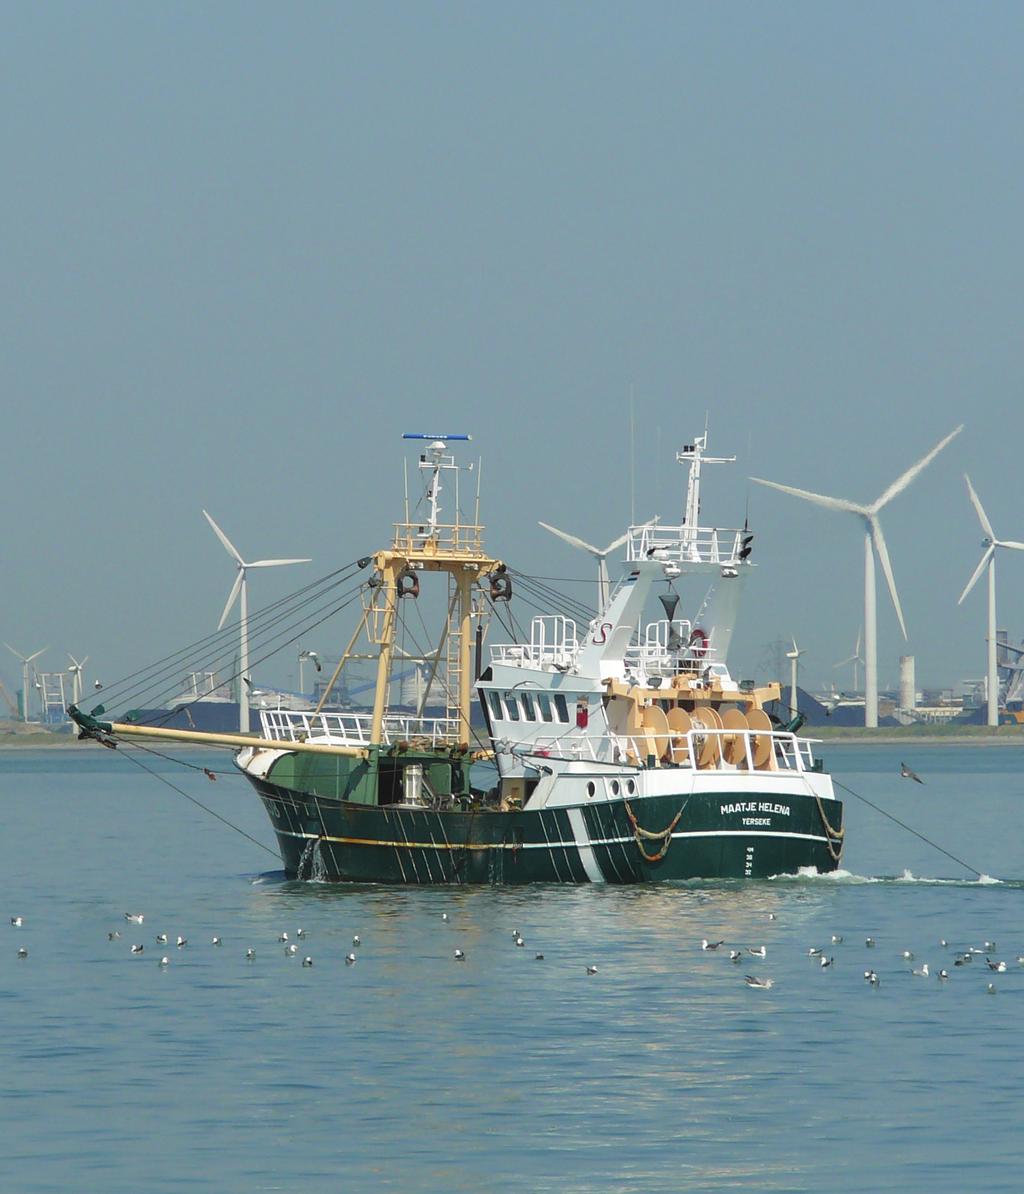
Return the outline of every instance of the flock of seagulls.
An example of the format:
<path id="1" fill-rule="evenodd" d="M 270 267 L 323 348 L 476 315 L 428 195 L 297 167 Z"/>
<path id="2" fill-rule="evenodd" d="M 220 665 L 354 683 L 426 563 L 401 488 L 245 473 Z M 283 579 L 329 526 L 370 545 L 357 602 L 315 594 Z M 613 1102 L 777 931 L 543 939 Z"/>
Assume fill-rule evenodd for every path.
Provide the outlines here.
<path id="1" fill-rule="evenodd" d="M 980 965 L 979 959 L 984 959 L 985 967 L 993 974 L 1006 974 L 1010 968 L 1007 960 L 992 956 L 997 950 L 996 941 L 986 940 L 980 945 L 972 945 L 953 953 L 952 964 L 953 969 Z M 904 949 L 898 954 L 904 973 L 911 977 L 927 979 L 934 977 L 943 984 L 950 980 L 950 970 L 943 966 L 933 975 L 928 961 L 914 967 L 915 954 L 911 949 Z M 757 946 L 729 947 L 729 960 L 735 964 L 745 959 L 767 960 L 768 948 L 762 944 Z M 821 970 L 836 966 L 836 954 L 812 944 L 806 951 L 807 957 L 816 960 Z M 744 981 L 748 989 L 771 990 L 776 981 L 773 977 L 745 974 Z M 291 940 L 288 930 L 278 933 L 277 941 L 287 958 L 298 956 L 299 946 Z M 358 958 L 357 951 L 362 944 L 362 937 L 356 933 L 352 939 L 352 950 L 343 957 L 346 966 L 356 965 Z M 711 940 L 704 937 L 700 943 L 701 952 L 718 953 L 727 943 L 725 939 Z M 875 990 L 882 984 L 877 968 L 869 967 L 863 971 L 863 979 Z M 124 919 L 127 924 L 143 926 L 146 914 L 125 912 Z M 527 942 L 517 927 L 511 931 L 515 948 L 524 948 Z M 137 941 L 130 944 L 130 955 L 143 955 L 146 943 Z M 177 933 L 174 944 L 179 951 L 189 947 L 188 937 Z M 16 929 L 23 929 L 26 923 L 21 915 L 10 916 L 10 925 Z M 467 955 L 461 947 L 455 947 L 452 956 L 456 962 L 465 962 Z M 119 929 L 107 931 L 107 940 L 113 944 L 123 938 Z M 160 932 L 153 937 L 157 945 L 166 946 L 170 938 L 166 932 Z M 157 964 L 162 970 L 170 967 L 170 955 L 161 953 Z M 257 957 L 256 947 L 250 945 L 245 952 L 245 960 L 252 963 Z M 833 933 L 830 940 L 833 947 L 844 945 L 844 935 Z M 306 953 L 301 962 L 302 968 L 313 968 L 313 956 Z M 584 970 L 587 976 L 598 975 L 598 965 L 589 963 Z M 864 948 L 876 949 L 876 938 L 869 936 L 864 939 Z M 210 939 L 210 947 L 220 948 L 224 942 L 218 934 Z M 16 953 L 19 959 L 28 959 L 28 948 L 20 945 Z M 305 941 L 309 935 L 304 928 L 295 930 L 295 938 Z M 944 938 L 937 943 L 942 950 L 950 950 L 950 943 Z M 1024 954 L 1016 956 L 1017 967 L 1024 968 Z M 996 993 L 995 984 L 988 981 L 987 992 Z M 449 913 L 442 913 L 441 922 L 449 923 Z M 544 961 L 544 953 L 534 953 L 535 960 Z M 768 913 L 768 920 L 776 921 L 776 913 Z"/>

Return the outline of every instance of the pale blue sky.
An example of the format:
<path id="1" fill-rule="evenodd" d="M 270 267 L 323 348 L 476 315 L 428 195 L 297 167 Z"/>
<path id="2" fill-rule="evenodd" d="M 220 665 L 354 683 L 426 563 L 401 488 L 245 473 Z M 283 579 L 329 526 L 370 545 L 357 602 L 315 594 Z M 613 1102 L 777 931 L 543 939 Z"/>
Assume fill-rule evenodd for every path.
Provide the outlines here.
<path id="1" fill-rule="evenodd" d="M 955 606 L 982 548 L 960 474 L 969 470 L 999 534 L 1024 539 L 1021 376 L 1024 8 L 1008 4 L 137 5 L 6 4 L 0 53 L 5 184 L 0 202 L 3 261 L 3 586 L 0 637 L 61 667 L 67 650 L 92 656 L 89 673 L 111 679 L 214 628 L 233 575 L 199 510 L 208 507 L 245 555 L 313 555 L 308 579 L 381 544 L 399 510 L 401 431 L 443 425 L 472 432 L 485 466 L 484 513 L 492 549 L 526 572 L 589 577 L 590 565 L 535 526 L 540 517 L 603 544 L 629 519 L 628 389 L 635 386 L 638 433 L 637 515 L 678 519 L 685 480 L 672 455 L 710 417 L 713 450 L 740 455 L 739 465 L 712 474 L 704 504 L 708 522 L 742 522 L 749 473 L 867 502 L 959 421 L 966 432 L 882 517 L 911 638 L 904 646 L 885 593 L 879 592 L 880 679 L 894 683 L 899 653 L 915 653 L 920 682 L 947 683 L 984 671 L 984 586 Z M 768 640 L 796 633 L 813 687 L 851 650 L 862 618 L 862 550 L 858 523 L 749 486 L 758 564 L 733 649 L 737 672 L 750 671 Z M 999 622 L 1024 637 L 1024 559 L 1000 559 Z M 253 605 L 281 595 L 296 578 L 282 571 L 254 581 Z M 330 651 L 348 636 L 342 625 L 317 643 Z M 9 657 L 0 671 L 12 687 L 19 669 Z M 293 658 L 264 680 L 294 676 Z"/>

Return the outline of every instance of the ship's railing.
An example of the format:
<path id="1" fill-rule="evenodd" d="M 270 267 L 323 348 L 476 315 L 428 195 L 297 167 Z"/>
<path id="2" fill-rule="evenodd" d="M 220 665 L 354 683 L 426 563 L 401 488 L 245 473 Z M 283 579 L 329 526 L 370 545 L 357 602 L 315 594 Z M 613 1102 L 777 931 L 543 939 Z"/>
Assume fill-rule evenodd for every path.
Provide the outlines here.
<path id="1" fill-rule="evenodd" d="M 571 760 L 610 761 L 606 744 L 602 744 L 602 740 L 586 735 L 563 735 L 557 736 L 544 736 L 520 741 L 498 738 L 494 743 L 495 753 L 509 752 L 521 758 L 531 765 L 543 764 L 545 757 L 560 761 Z"/>
<path id="2" fill-rule="evenodd" d="M 577 625 L 574 620 L 560 616 L 535 616 L 531 623 L 531 638 L 529 644 L 493 644 L 490 648 L 491 662 L 516 666 L 532 666 L 539 667 L 549 663 L 558 666 L 570 666 L 575 660 L 579 647 Z"/>
<path id="3" fill-rule="evenodd" d="M 281 710 L 260 710 L 264 738 L 283 742 L 328 739 L 339 744 L 367 746 L 371 743 L 372 714 L 368 712 L 323 712 L 319 713 Z M 382 735 L 384 744 L 406 741 L 438 748 L 459 742 L 461 721 L 457 718 L 419 717 L 414 715 L 388 714 L 384 718 Z M 462 730 L 461 738 L 467 737 Z"/>
<path id="4" fill-rule="evenodd" d="M 683 562 L 717 564 L 739 564 L 743 530 L 691 527 L 686 525 L 676 526 L 651 525 L 630 528 L 626 548 L 628 561 L 645 560 L 657 551 L 661 558 Z"/>
<path id="5" fill-rule="evenodd" d="M 765 771 L 804 772 L 816 770 L 812 741 L 784 731 L 763 731 L 709 728 L 689 731 L 683 736 L 670 737 L 667 749 L 658 757 L 659 742 L 651 733 L 617 738 L 620 757 L 647 765 L 650 759 L 702 771 Z"/>
<path id="6" fill-rule="evenodd" d="M 395 523 L 393 549 L 397 551 L 451 553 L 483 554 L 483 526 L 467 524 L 438 524 L 433 527 L 422 523 Z"/>

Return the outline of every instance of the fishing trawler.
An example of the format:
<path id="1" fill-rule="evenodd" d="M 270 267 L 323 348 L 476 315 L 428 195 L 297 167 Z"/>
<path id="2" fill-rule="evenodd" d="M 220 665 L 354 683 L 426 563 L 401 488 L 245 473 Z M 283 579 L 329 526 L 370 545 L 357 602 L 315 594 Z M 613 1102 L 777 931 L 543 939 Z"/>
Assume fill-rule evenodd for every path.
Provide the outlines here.
<path id="1" fill-rule="evenodd" d="M 469 436 L 405 436 L 426 443 L 416 464 L 425 484 L 419 505 L 397 524 L 390 547 L 360 561 L 367 569 L 360 620 L 328 688 L 336 682 L 348 659 L 376 657 L 376 683 L 372 711 L 262 710 L 259 737 L 162 729 L 100 720 L 105 710 L 70 710 L 84 733 L 112 745 L 135 736 L 236 746 L 235 763 L 265 804 L 288 878 L 410 884 L 638 882 L 763 877 L 806 869 L 835 870 L 843 845 L 842 807 L 810 741 L 798 736 L 799 718 L 783 725 L 765 709 L 780 697 L 779 685 L 733 680 L 726 661 L 744 583 L 751 570 L 751 532 L 699 526 L 701 466 L 728 461 L 706 455 L 707 434 L 682 449 L 676 459 L 690 469 L 681 525 L 644 524 L 626 534 L 624 571 L 610 594 L 600 590 L 596 615 L 584 621 L 560 613 L 533 617 L 528 637 L 483 648 L 486 624 L 505 615 L 520 575 L 484 549 L 477 484 L 475 515 L 466 521 L 460 509 L 460 465 L 448 446 Z M 430 676 L 426 688 L 444 690 L 445 715 L 425 717 L 426 691 L 418 711 L 397 713 L 388 702 L 395 661 L 413 658 L 400 628 L 421 617 L 428 581 L 443 577 L 441 630 L 435 646 L 416 649 Z M 469 716 L 476 700 L 486 719 L 486 741 L 476 741 Z M 699 589 L 690 617 L 679 616 L 681 586 Z M 452 514 L 443 518 L 442 488 L 451 490 Z"/>

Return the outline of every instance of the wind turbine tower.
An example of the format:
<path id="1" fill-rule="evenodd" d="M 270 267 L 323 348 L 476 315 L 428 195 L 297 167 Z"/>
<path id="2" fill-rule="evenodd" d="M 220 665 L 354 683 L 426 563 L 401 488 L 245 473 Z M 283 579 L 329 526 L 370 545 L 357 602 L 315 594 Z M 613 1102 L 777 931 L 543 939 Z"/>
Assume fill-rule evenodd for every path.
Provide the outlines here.
<path id="1" fill-rule="evenodd" d="M 1024 543 L 1013 541 L 1001 541 L 995 537 L 993 529 L 967 474 L 964 474 L 969 496 L 977 514 L 985 537 L 982 542 L 985 549 L 975 570 L 958 600 L 958 605 L 962 603 L 976 583 L 984 569 L 988 568 L 987 686 L 987 725 L 998 726 L 999 704 L 999 688 L 997 658 L 997 638 L 995 572 L 995 551 L 997 547 L 1019 550 L 1024 550 Z"/>
<path id="2" fill-rule="evenodd" d="M 599 616 L 603 613 L 608 604 L 610 595 L 610 584 L 607 563 L 608 555 L 624 544 L 628 536 L 628 532 L 620 536 L 603 549 L 598 548 L 577 537 L 541 521 L 539 525 L 572 546 L 590 553 L 598 560 L 598 576 L 597 585 L 598 601 L 597 612 Z"/>
<path id="3" fill-rule="evenodd" d="M 791 678 L 790 711 L 791 717 L 795 718 L 798 714 L 798 658 L 807 651 L 798 648 L 794 638 L 792 642 L 792 651 L 786 652 L 786 657 L 791 661 Z"/>
<path id="4" fill-rule="evenodd" d="M 872 503 L 866 505 L 848 500 L 819 494 L 755 477 L 751 480 L 829 509 L 851 513 L 864 521 L 864 570 L 865 722 L 866 727 L 878 727 L 878 711 L 876 606 L 874 557 L 877 552 L 904 639 L 907 633 L 885 541 L 878 515 L 887 504 L 906 489 L 924 469 L 963 428 L 961 424 L 923 457 L 907 470 Z"/>
<path id="5" fill-rule="evenodd" d="M 5 647 L 17 658 L 22 662 L 22 721 L 26 723 L 30 721 L 30 682 L 29 678 L 30 672 L 30 666 L 34 660 L 41 656 L 48 648 L 42 649 L 28 656 L 24 656 L 8 644 L 4 643 Z"/>
<path id="6" fill-rule="evenodd" d="M 237 550 L 207 511 L 203 510 L 204 515 L 224 547 L 237 565 L 237 574 L 218 625 L 218 631 L 223 627 L 236 600 L 240 595 L 240 646 L 239 665 L 240 673 L 239 696 L 239 727 L 241 733 L 249 733 L 249 689 L 251 682 L 249 669 L 247 578 L 248 569 L 306 563 L 311 559 L 262 560 L 253 562 L 245 562 Z"/>

